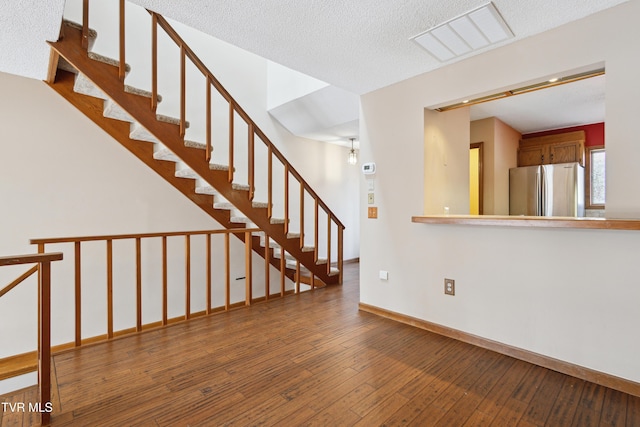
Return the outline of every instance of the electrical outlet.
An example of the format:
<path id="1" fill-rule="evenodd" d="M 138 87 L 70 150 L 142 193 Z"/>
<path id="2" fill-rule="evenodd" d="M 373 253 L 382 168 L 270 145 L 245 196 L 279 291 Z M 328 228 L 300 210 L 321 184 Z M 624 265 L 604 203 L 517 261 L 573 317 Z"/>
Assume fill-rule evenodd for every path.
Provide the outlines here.
<path id="1" fill-rule="evenodd" d="M 378 208 L 376 207 L 369 207 L 368 210 L 368 218 L 372 218 L 374 219 L 378 217 Z"/>
<path id="2" fill-rule="evenodd" d="M 444 294 L 454 296 L 455 294 L 455 280 L 446 278 L 444 280 Z"/>

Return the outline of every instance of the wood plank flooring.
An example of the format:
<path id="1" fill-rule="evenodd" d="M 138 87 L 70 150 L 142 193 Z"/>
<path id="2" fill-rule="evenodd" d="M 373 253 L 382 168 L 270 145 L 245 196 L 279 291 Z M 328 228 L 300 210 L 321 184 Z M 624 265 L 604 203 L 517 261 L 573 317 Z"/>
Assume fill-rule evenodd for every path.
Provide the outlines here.
<path id="1" fill-rule="evenodd" d="M 132 337 L 56 355 L 54 361 L 53 426 L 400 426 L 640 426 L 640 398 L 635 397 L 406 325 L 358 311 L 358 264 L 346 265 L 344 286 L 333 286 L 226 313 L 198 319 Z M 0 412 L 0 426 L 32 426 L 35 414 Z M 36 400 L 33 388 L 13 395 L 0 397 L 0 401 L 25 402 Z"/>

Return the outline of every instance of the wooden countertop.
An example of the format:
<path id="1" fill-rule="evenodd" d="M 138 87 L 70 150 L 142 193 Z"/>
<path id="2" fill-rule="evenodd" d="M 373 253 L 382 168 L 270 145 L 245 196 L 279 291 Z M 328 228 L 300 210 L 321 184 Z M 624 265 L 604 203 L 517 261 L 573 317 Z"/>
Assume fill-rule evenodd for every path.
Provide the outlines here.
<path id="1" fill-rule="evenodd" d="M 579 218 L 567 217 L 554 217 L 520 216 L 482 215 L 427 215 L 425 216 L 413 216 L 411 221 L 415 223 L 436 224 L 447 224 L 489 226 L 523 227 L 564 228 L 593 229 L 630 230 L 640 230 L 640 220 L 636 219 Z"/>

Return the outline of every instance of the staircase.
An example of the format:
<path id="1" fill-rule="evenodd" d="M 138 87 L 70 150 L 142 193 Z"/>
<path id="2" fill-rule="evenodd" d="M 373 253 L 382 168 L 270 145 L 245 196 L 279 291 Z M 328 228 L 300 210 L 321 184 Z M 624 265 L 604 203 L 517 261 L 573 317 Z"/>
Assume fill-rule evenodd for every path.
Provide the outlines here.
<path id="1" fill-rule="evenodd" d="M 90 50 L 97 34 L 89 28 L 87 12 L 83 24 L 63 22 L 60 39 L 50 44 L 52 48 L 49 85 L 101 128 L 227 229 L 258 227 L 261 231 L 253 236 L 252 249 L 291 279 L 310 285 L 342 283 L 343 234 L 344 226 L 267 137 L 172 28 L 160 15 L 151 12 L 153 57 L 152 90 L 148 92 L 125 85 L 125 77 L 130 70 L 124 59 L 124 2 L 120 0 L 120 56 L 118 60 L 104 57 Z M 181 110 L 179 119 L 156 114 L 156 107 L 163 99 L 157 92 L 157 29 L 164 30 L 181 50 Z M 189 124 L 185 117 L 185 64 L 188 60 L 195 65 L 207 80 L 207 141 L 191 141 L 184 138 Z M 216 91 L 229 103 L 229 160 L 226 165 L 211 162 L 212 142 L 210 100 L 212 91 Z M 268 192 L 266 201 L 254 201 L 256 182 L 254 168 L 257 161 L 266 162 L 268 174 Z M 234 149 L 234 122 L 239 116 L 248 128 L 246 159 L 238 159 Z M 274 217 L 273 185 L 277 182 L 284 189 L 283 218 Z M 248 163 L 248 183 L 236 182 L 234 163 L 240 161 Z M 266 145 L 267 158 L 258 158 L 255 152 L 256 139 Z M 291 230 L 290 210 L 299 216 L 299 230 Z M 284 177 L 274 177 L 273 165 L 278 161 L 284 169 Z M 313 221 L 313 235 L 305 236 L 305 221 Z M 300 194 L 295 201 L 288 196 L 291 191 Z M 235 235 L 244 240 L 244 232 Z M 320 253 L 321 244 L 325 249 Z"/>

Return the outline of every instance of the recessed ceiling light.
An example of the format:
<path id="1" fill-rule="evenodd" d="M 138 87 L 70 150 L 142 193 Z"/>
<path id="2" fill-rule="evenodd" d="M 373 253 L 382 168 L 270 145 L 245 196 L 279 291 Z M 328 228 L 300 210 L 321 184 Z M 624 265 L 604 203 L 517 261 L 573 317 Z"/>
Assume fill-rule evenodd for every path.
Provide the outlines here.
<path id="1" fill-rule="evenodd" d="M 604 68 L 600 68 L 549 80 L 543 80 L 539 82 L 516 88 L 495 93 L 472 99 L 466 99 L 452 104 L 434 108 L 435 111 L 442 112 L 458 108 L 465 107 L 507 97 L 526 93 L 546 88 L 560 85 L 585 79 L 602 75 L 606 72 Z"/>
<path id="2" fill-rule="evenodd" d="M 491 2 L 485 5 L 470 11 L 411 38 L 415 42 L 440 61 L 444 62 L 454 58 L 513 37 L 513 34 L 493 4 Z"/>

